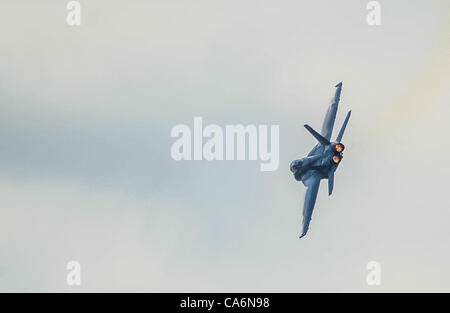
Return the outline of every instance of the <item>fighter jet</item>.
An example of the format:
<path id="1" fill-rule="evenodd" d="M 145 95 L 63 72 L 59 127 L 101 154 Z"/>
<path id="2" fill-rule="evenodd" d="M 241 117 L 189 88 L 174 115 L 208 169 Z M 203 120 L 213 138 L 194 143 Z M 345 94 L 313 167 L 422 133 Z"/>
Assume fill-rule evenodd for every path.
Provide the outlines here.
<path id="1" fill-rule="evenodd" d="M 328 195 L 332 194 L 334 182 L 334 174 L 343 157 L 343 152 L 345 148 L 341 141 L 352 111 L 349 111 L 335 141 L 330 142 L 341 94 L 342 81 L 334 87 L 337 87 L 335 95 L 325 117 L 320 135 L 306 123 L 304 126 L 316 139 L 318 142 L 309 153 L 307 157 L 292 161 L 290 165 L 290 169 L 293 173 L 296 181 L 302 181 L 307 189 L 303 209 L 303 220 L 302 231 L 300 238 L 304 237 L 307 233 L 311 219 L 321 179 L 328 179 Z"/>

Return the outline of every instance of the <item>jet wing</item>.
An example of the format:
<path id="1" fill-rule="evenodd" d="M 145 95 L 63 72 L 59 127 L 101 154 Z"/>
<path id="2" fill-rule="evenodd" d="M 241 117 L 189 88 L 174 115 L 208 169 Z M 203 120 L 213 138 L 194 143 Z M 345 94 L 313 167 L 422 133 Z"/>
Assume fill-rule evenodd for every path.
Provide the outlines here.
<path id="1" fill-rule="evenodd" d="M 325 117 L 323 124 L 321 133 L 323 137 L 330 141 L 335 121 L 339 103 L 342 86 L 342 82 L 341 82 L 335 86 L 337 88 L 335 94 L 335 95 Z"/>
<path id="2" fill-rule="evenodd" d="M 335 86 L 337 88 L 333 99 L 331 104 L 328 109 L 322 126 L 321 135 L 330 141 L 337 113 L 339 101 L 340 101 L 340 97 L 342 86 L 342 82 L 341 82 Z M 308 156 L 311 156 L 323 153 L 324 148 L 322 145 L 318 144 L 309 152 Z"/>
<path id="3" fill-rule="evenodd" d="M 317 196 L 320 183 L 320 176 L 318 172 L 314 172 L 304 183 L 307 187 L 304 204 L 303 213 L 302 234 L 301 232 L 300 238 L 304 237 L 308 231 L 313 211 Z"/>

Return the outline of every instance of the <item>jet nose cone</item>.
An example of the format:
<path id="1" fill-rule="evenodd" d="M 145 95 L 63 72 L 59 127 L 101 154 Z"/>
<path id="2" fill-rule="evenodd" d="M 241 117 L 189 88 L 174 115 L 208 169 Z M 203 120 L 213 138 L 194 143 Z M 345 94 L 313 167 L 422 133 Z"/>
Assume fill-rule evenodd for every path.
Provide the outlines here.
<path id="1" fill-rule="evenodd" d="M 302 161 L 300 160 L 295 160 L 291 162 L 290 167 L 291 172 L 294 172 L 300 168 L 302 164 Z"/>
<path id="2" fill-rule="evenodd" d="M 290 164 L 290 171 L 292 172 L 296 171 L 295 170 L 296 161 L 292 161 Z"/>

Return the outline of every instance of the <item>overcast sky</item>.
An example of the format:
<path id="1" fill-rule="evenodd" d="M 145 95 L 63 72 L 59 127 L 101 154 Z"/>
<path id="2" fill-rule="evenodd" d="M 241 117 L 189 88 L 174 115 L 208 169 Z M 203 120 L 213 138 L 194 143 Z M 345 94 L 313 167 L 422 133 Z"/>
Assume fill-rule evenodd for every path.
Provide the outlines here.
<path id="1" fill-rule="evenodd" d="M 66 23 L 66 1 L 3 0 L 0 5 L 0 291 L 289 291 L 450 291 L 450 201 L 447 194 L 450 176 L 448 135 L 450 131 L 450 1 L 381 1 L 382 26 L 366 25 L 366 1 L 265 1 L 110 1 L 81 1 L 81 26 L 69 27 Z M 193 116 L 202 116 L 204 124 L 280 124 L 280 168 L 273 172 L 259 172 L 259 161 L 174 161 L 170 155 L 170 129 L 177 124 L 193 125 Z M 319 130 L 336 83 L 344 81 L 336 125 L 340 126 L 348 109 L 353 111 L 343 142 L 346 146 L 343 162 L 336 172 L 334 194 L 328 197 L 326 183 L 322 182 L 308 236 L 298 240 L 305 187 L 294 179 L 288 168 L 291 160 L 305 156 L 316 142 L 302 126 L 306 123 Z M 82 270 L 82 286 L 66 286 L 66 262 L 79 260 Z M 366 263 L 378 260 L 382 270 L 382 286 L 366 285 Z"/>

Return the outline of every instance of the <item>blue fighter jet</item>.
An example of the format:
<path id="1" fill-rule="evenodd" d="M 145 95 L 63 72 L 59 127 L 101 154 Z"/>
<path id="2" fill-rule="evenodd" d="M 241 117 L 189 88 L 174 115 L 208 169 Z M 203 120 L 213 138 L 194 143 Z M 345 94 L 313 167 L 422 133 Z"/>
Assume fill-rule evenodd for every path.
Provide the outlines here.
<path id="1" fill-rule="evenodd" d="M 342 82 L 334 86 L 337 88 L 334 97 L 325 117 L 322 128 L 321 135 L 307 124 L 303 126 L 317 139 L 318 143 L 309 153 L 307 157 L 292 161 L 290 165 L 290 169 L 293 173 L 296 180 L 303 182 L 307 189 L 303 209 L 303 218 L 302 231 L 300 238 L 304 237 L 307 233 L 311 219 L 321 179 L 328 179 L 328 195 L 332 194 L 334 182 L 334 174 L 343 157 L 342 153 L 345 148 L 341 141 L 352 111 L 349 111 L 335 141 L 330 142 L 341 94 Z"/>

